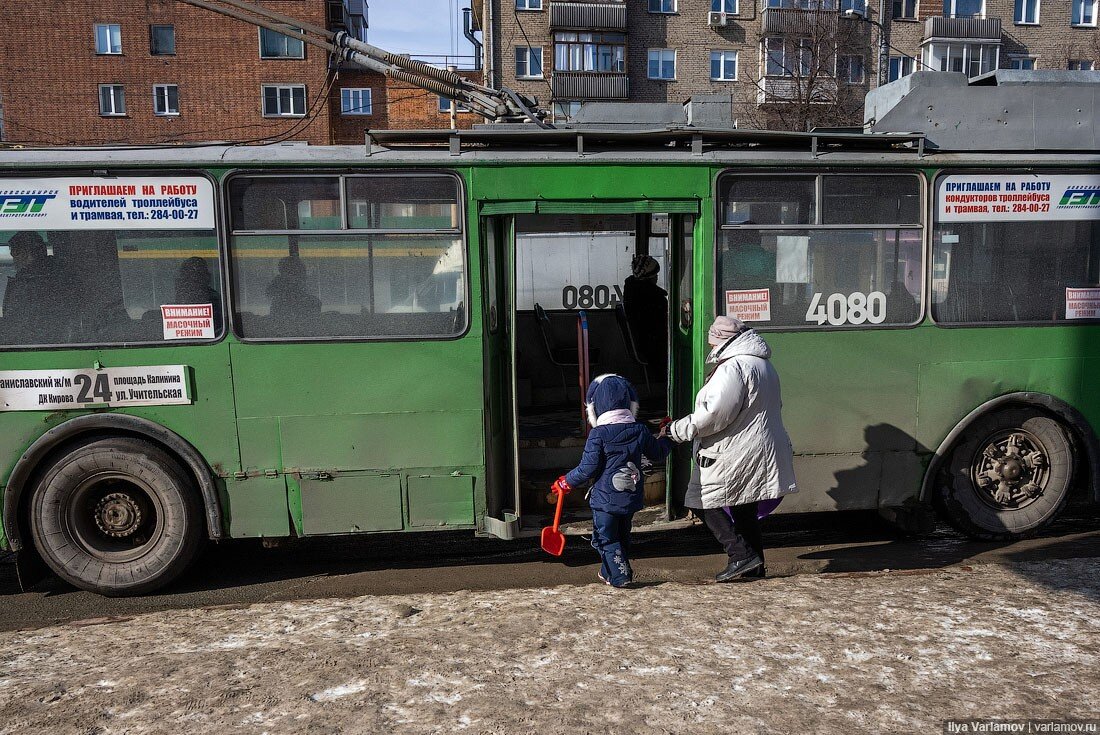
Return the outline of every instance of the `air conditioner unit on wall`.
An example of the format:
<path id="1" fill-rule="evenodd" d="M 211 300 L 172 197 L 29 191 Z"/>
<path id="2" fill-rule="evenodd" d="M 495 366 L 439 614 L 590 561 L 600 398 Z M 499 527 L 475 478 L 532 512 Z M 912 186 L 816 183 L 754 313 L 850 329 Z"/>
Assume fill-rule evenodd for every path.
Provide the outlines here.
<path id="1" fill-rule="evenodd" d="M 708 17 L 708 25 L 714 27 L 724 27 L 728 25 L 727 13 L 723 12 L 709 12 Z"/>

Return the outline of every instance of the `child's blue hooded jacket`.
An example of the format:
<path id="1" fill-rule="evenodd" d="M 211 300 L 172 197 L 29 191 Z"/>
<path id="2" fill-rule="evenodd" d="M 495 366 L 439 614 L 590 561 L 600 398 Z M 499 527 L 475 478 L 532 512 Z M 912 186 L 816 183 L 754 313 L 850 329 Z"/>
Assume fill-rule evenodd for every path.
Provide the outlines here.
<path id="1" fill-rule="evenodd" d="M 589 420 L 593 427 L 589 434 L 580 464 L 565 476 L 569 485 L 575 487 L 594 479 L 589 496 L 590 505 L 595 510 L 618 514 L 634 513 L 643 507 L 644 479 L 641 470 L 641 462 L 643 454 L 652 461 L 660 461 L 670 453 L 673 444 L 667 438 L 656 439 L 645 425 L 636 422 L 599 424 L 599 417 L 613 411 L 629 411 L 632 415 L 637 413 L 637 394 L 629 382 L 620 376 L 611 374 L 596 378 L 589 387 L 586 396 Z"/>

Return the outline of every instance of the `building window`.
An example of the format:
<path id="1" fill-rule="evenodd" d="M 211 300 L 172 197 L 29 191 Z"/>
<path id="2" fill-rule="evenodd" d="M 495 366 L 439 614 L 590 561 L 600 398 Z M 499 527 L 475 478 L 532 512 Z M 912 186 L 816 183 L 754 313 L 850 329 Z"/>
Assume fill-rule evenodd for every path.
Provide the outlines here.
<path id="1" fill-rule="evenodd" d="M 907 56 L 889 56 L 889 81 L 894 81 L 914 73 L 915 62 L 915 58 Z"/>
<path id="2" fill-rule="evenodd" d="M 566 121 L 572 121 L 580 110 L 582 103 L 579 101 L 566 101 L 562 102 L 555 102 L 553 106 L 553 114 L 555 122 Z"/>
<path id="3" fill-rule="evenodd" d="M 739 14 L 739 5 L 738 0 L 712 0 L 711 5 L 711 12 L 724 12 L 728 14 Z"/>
<path id="4" fill-rule="evenodd" d="M 841 13 L 851 11 L 857 14 L 865 16 L 867 15 L 866 4 L 866 0 L 840 0 L 840 4 L 839 9 Z"/>
<path id="5" fill-rule="evenodd" d="M 948 17 L 955 18 L 984 18 L 984 0 L 944 0 L 943 9 L 943 14 Z"/>
<path id="6" fill-rule="evenodd" d="M 450 113 L 451 98 L 443 96 L 437 96 L 437 108 L 438 112 L 446 114 Z M 470 112 L 470 108 L 461 103 L 456 103 L 456 112 L 461 113 L 466 113 Z"/>
<path id="7" fill-rule="evenodd" d="M 1015 0 L 1014 22 L 1017 24 L 1039 24 L 1039 4 L 1040 0 Z"/>
<path id="8" fill-rule="evenodd" d="M 555 44 L 554 70 L 559 71 L 622 72 L 625 68 L 625 35 L 620 33 L 593 33 L 559 32 L 554 35 Z"/>
<path id="9" fill-rule="evenodd" d="M 924 48 L 922 63 L 928 69 L 937 71 L 964 72 L 971 78 L 999 68 L 999 44 L 945 43 L 932 43 Z"/>
<path id="10" fill-rule="evenodd" d="M 783 37 L 769 37 L 764 39 L 765 55 L 765 76 L 793 76 L 787 65 L 786 58 L 786 45 Z"/>
<path id="11" fill-rule="evenodd" d="M 649 12 L 654 13 L 666 13 L 670 14 L 676 12 L 676 0 L 649 0 L 648 5 Z"/>
<path id="12" fill-rule="evenodd" d="M 1016 70 L 1035 70 L 1035 57 L 1019 56 L 1009 58 L 1008 68 Z"/>
<path id="13" fill-rule="evenodd" d="M 117 55 L 122 53 L 121 44 L 121 36 L 120 25 L 116 24 L 95 24 L 96 53 L 103 55 Z"/>
<path id="14" fill-rule="evenodd" d="M 1068 70 L 1085 71 L 1093 71 L 1095 67 L 1094 62 L 1089 60 L 1074 59 L 1068 62 Z"/>
<path id="15" fill-rule="evenodd" d="M 125 95 L 123 85 L 113 84 L 108 85 L 99 85 L 99 101 L 100 115 L 107 116 L 121 116 L 126 114 L 125 103 Z"/>
<path id="16" fill-rule="evenodd" d="M 1096 0 L 1073 0 L 1071 25 L 1096 26 Z"/>
<path id="17" fill-rule="evenodd" d="M 648 78 L 652 79 L 667 80 L 674 80 L 676 76 L 676 51 L 672 49 L 650 49 L 648 52 Z"/>
<path id="18" fill-rule="evenodd" d="M 179 114 L 178 93 L 178 85 L 156 85 L 153 87 L 154 99 L 154 110 L 156 115 L 161 116 L 174 116 Z"/>
<path id="19" fill-rule="evenodd" d="M 304 85 L 262 85 L 263 109 L 263 115 L 267 117 L 301 117 L 305 115 L 305 101 L 306 89 Z"/>
<path id="20" fill-rule="evenodd" d="M 851 84 L 861 84 L 865 81 L 864 58 L 862 55 L 844 55 L 839 57 L 838 64 L 838 76 L 844 80 Z"/>
<path id="21" fill-rule="evenodd" d="M 900 19 L 911 20 L 917 18 L 917 0 L 894 0 L 892 13 L 895 20 Z"/>
<path id="22" fill-rule="evenodd" d="M 515 56 L 516 74 L 517 78 L 543 78 L 543 49 L 540 47 L 524 47 L 516 47 L 515 52 Z"/>
<path id="23" fill-rule="evenodd" d="M 341 115 L 372 115 L 372 90 L 369 88 L 343 88 L 340 90 L 341 102 Z"/>
<path id="24" fill-rule="evenodd" d="M 806 38 L 766 37 L 764 41 L 765 75 L 775 77 L 809 76 L 813 70 L 814 64 L 813 38 Z M 831 62 L 819 66 L 816 71 L 822 75 L 832 75 Z"/>
<path id="25" fill-rule="evenodd" d="M 264 28 L 260 28 L 260 58 L 267 59 L 305 59 L 304 44 L 302 40 L 281 34 Z"/>
<path id="26" fill-rule="evenodd" d="M 717 81 L 737 81 L 737 70 L 738 54 L 736 50 L 710 51 L 710 79 Z"/>
<path id="27" fill-rule="evenodd" d="M 515 0 L 515 8 L 518 10 L 542 10 L 542 0 Z"/>
<path id="28" fill-rule="evenodd" d="M 150 53 L 153 55 L 175 55 L 175 37 L 173 25 L 150 25 Z"/>
<path id="29" fill-rule="evenodd" d="M 515 73 L 517 78 L 543 78 L 543 49 L 540 47 L 533 47 L 521 46 L 515 48 Z"/>

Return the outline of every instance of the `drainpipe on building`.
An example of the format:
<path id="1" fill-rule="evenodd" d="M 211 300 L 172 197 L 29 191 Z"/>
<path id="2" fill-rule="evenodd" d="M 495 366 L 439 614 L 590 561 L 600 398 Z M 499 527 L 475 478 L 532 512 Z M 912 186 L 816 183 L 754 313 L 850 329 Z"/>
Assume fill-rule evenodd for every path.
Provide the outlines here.
<path id="1" fill-rule="evenodd" d="M 879 46 L 877 70 L 878 74 L 878 87 L 886 83 L 886 67 L 888 63 L 888 42 L 886 36 L 887 31 L 885 13 L 885 0 L 880 0 L 879 4 L 880 42 Z"/>
<path id="2" fill-rule="evenodd" d="M 473 19 L 473 12 L 472 7 L 463 8 L 463 34 L 471 43 L 474 47 L 475 51 L 474 56 L 475 60 L 474 65 L 474 71 L 481 71 L 482 67 L 482 44 L 476 38 L 473 33 L 472 23 Z"/>
<path id="3" fill-rule="evenodd" d="M 483 83 L 488 87 L 500 88 L 495 77 L 494 48 L 496 44 L 494 27 L 493 4 L 498 0 L 485 0 L 484 5 L 486 16 L 486 22 L 482 30 L 485 54 L 485 79 Z"/>

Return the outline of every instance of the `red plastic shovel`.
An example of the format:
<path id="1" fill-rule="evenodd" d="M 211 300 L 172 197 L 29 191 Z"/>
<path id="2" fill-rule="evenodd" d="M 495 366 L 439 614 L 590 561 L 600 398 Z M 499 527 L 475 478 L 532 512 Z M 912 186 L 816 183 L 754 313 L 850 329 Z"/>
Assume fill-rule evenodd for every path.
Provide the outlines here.
<path id="1" fill-rule="evenodd" d="M 542 528 L 541 536 L 541 546 L 543 550 L 552 555 L 559 556 L 563 553 L 566 542 L 565 536 L 560 532 L 559 528 L 565 493 L 560 491 L 557 494 L 557 503 L 553 522 L 552 526 Z"/>

